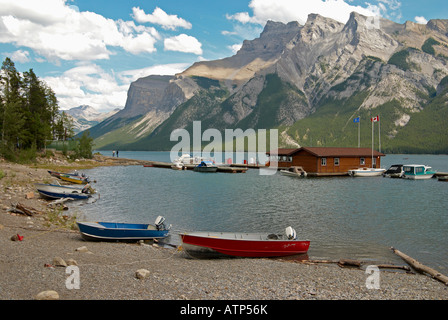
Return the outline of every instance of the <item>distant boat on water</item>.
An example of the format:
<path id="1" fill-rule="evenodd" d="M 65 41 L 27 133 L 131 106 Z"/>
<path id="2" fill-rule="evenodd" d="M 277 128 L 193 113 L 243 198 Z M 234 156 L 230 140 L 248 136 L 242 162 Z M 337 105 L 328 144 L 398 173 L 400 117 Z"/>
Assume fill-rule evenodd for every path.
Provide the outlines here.
<path id="1" fill-rule="evenodd" d="M 280 170 L 280 174 L 285 176 L 296 177 L 306 177 L 307 175 L 306 171 L 300 166 L 293 166 L 287 169 Z"/>
<path id="2" fill-rule="evenodd" d="M 400 178 L 403 176 L 404 172 L 403 168 L 403 164 L 395 164 L 391 166 L 386 170 L 383 175 L 386 176 L 388 176 L 392 178 Z"/>
<path id="3" fill-rule="evenodd" d="M 386 170 L 387 169 L 377 168 L 360 168 L 358 169 L 353 169 L 348 171 L 348 173 L 350 176 L 357 177 L 366 177 L 381 176 Z"/>
<path id="4" fill-rule="evenodd" d="M 436 171 L 435 171 L 429 166 L 417 164 L 412 164 L 408 165 L 404 165 L 403 167 L 404 173 L 403 178 L 408 179 L 417 180 L 426 179 L 430 179 L 435 175 Z"/>
<path id="5" fill-rule="evenodd" d="M 218 168 L 212 161 L 202 161 L 202 162 L 195 167 L 194 166 L 194 171 L 199 172 L 217 172 Z"/>

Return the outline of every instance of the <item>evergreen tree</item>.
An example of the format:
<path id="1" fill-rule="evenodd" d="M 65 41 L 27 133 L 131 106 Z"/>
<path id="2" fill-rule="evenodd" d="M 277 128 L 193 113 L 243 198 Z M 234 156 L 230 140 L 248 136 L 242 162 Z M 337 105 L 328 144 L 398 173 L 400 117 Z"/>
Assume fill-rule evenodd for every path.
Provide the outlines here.
<path id="1" fill-rule="evenodd" d="M 47 100 L 46 92 L 46 88 L 34 73 L 33 68 L 29 71 L 24 73 L 25 115 L 28 126 L 27 134 L 27 139 L 25 142 L 25 147 L 29 147 L 35 144 L 38 149 L 44 148 L 47 140 L 52 140 L 52 111 Z"/>
<path id="2" fill-rule="evenodd" d="M 2 147 L 3 153 L 12 151 L 21 145 L 24 136 L 23 132 L 23 128 L 25 124 L 22 106 L 23 106 L 23 99 L 21 95 L 22 81 L 21 77 L 12 60 L 6 58 L 2 65 L 0 77 L 1 94 L 0 103 L 0 119 Z"/>
<path id="3" fill-rule="evenodd" d="M 6 58 L 2 65 L 0 72 L 0 131 L 1 135 L 0 154 L 6 156 L 10 159 L 14 159 L 19 150 L 28 150 L 43 149 L 47 141 L 54 138 L 59 115 L 57 99 L 55 94 L 51 88 L 38 78 L 32 69 L 22 75 L 16 70 L 14 63 L 10 58 Z"/>
<path id="4" fill-rule="evenodd" d="M 77 157 L 87 158 L 90 159 L 93 157 L 92 152 L 93 143 L 93 139 L 90 135 L 89 131 L 87 130 L 88 131 L 84 131 L 81 137 L 77 139 L 77 145 L 76 150 L 75 152 Z"/>

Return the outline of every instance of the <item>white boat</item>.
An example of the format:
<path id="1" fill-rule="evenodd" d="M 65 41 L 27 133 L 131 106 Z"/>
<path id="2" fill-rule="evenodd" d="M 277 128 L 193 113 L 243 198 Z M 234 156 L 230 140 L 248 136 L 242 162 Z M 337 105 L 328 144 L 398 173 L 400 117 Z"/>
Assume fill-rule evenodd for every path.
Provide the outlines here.
<path id="1" fill-rule="evenodd" d="M 404 173 L 403 178 L 408 179 L 418 180 L 423 179 L 428 179 L 432 178 L 435 174 L 436 173 L 430 166 L 415 164 L 412 164 L 408 165 L 404 165 L 403 167 Z"/>
<path id="2" fill-rule="evenodd" d="M 350 176 L 357 177 L 366 177 L 381 176 L 386 170 L 387 169 L 377 168 L 360 168 L 358 169 L 353 169 L 348 171 L 348 173 Z"/>
<path id="3" fill-rule="evenodd" d="M 206 159 L 200 156 L 195 156 L 193 157 L 189 154 L 183 154 L 178 158 L 177 158 L 173 161 L 173 165 L 182 164 L 199 164 Z"/>
<path id="4" fill-rule="evenodd" d="M 51 184 L 41 184 L 37 183 L 35 185 L 38 192 L 43 196 L 47 198 L 56 199 L 64 198 L 81 199 L 86 199 L 90 197 L 95 192 L 88 183 L 81 188 L 77 186 L 63 186 Z"/>
<path id="5" fill-rule="evenodd" d="M 306 177 L 307 175 L 306 171 L 300 166 L 293 166 L 287 169 L 281 170 L 280 169 L 280 174 L 287 176 L 294 177 Z"/>
<path id="6" fill-rule="evenodd" d="M 173 163 L 171 166 L 172 169 L 175 170 L 184 170 L 186 167 L 182 164 L 184 163 L 178 162 L 177 163 Z"/>

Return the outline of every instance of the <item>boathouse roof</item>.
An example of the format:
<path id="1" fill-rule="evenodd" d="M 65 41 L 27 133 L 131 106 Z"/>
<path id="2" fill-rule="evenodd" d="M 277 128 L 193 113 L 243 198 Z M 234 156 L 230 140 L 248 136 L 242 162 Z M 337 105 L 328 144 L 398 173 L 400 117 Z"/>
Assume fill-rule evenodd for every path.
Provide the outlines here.
<path id="1" fill-rule="evenodd" d="M 300 148 L 291 149 L 289 148 L 280 148 L 266 153 L 269 155 L 292 156 L 300 151 L 304 151 L 309 153 L 317 157 L 365 157 L 372 156 L 372 148 L 360 148 L 338 147 L 302 147 Z M 385 154 L 374 150 L 373 152 L 373 156 L 385 156 Z"/>

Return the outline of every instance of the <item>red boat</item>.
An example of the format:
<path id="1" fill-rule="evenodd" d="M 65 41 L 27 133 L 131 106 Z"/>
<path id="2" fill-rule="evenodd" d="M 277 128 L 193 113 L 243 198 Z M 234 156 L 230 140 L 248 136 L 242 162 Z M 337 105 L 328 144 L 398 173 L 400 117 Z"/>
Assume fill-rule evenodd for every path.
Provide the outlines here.
<path id="1" fill-rule="evenodd" d="M 238 257 L 279 257 L 303 254 L 307 253 L 310 244 L 310 240 L 300 240 L 296 239 L 296 232 L 292 227 L 287 227 L 284 234 L 243 233 L 217 232 L 191 232 L 180 234 L 182 242 L 182 246 L 185 251 L 193 255 L 202 254 L 221 254 Z"/>

